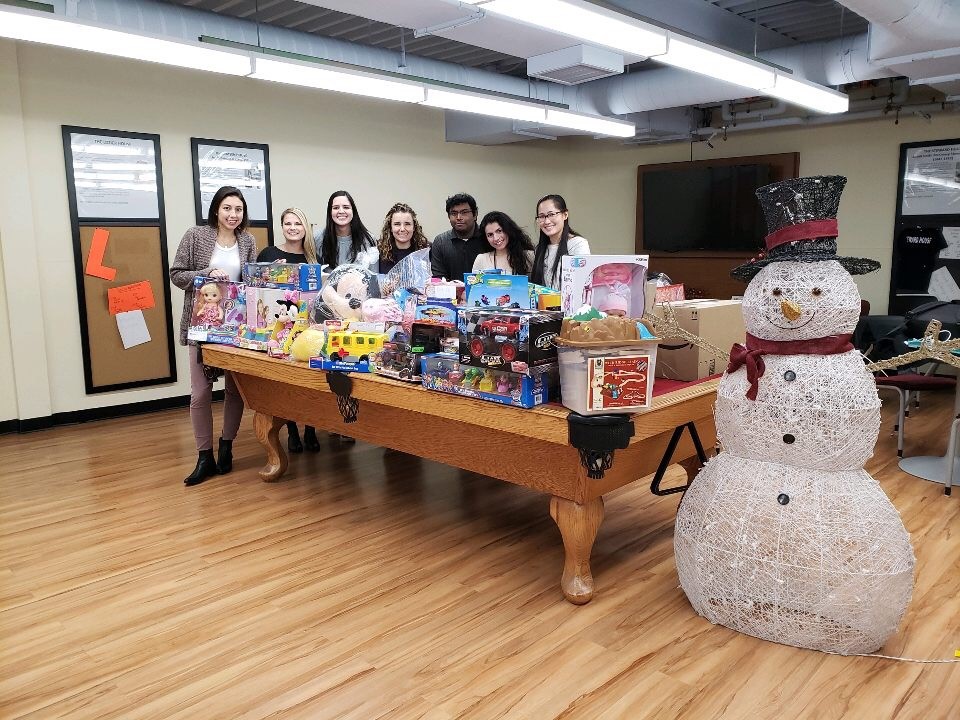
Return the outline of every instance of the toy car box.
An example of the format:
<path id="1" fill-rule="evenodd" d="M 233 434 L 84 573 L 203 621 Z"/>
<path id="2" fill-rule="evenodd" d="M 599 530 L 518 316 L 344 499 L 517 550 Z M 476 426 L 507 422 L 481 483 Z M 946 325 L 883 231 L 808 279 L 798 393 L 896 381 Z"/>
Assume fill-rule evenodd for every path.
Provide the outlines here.
<path id="1" fill-rule="evenodd" d="M 382 349 L 371 357 L 372 371 L 378 374 L 410 382 L 421 382 L 421 355 L 448 351 L 456 351 L 458 347 L 458 333 L 455 325 L 429 322 L 414 322 L 409 336 L 402 332 L 396 333 L 391 340 L 385 342 Z"/>
<path id="2" fill-rule="evenodd" d="M 477 367 L 524 372 L 529 368 L 557 362 L 557 351 L 553 341 L 560 330 L 562 318 L 560 313 L 523 309 L 497 308 L 477 308 L 469 306 L 458 311 L 458 328 L 460 336 L 459 351 L 461 362 Z"/>
<path id="3" fill-rule="evenodd" d="M 468 273 L 464 275 L 467 288 L 466 305 L 473 307 L 531 308 L 530 299 L 529 281 L 526 276 L 500 274 L 495 273 Z"/>
<path id="4" fill-rule="evenodd" d="M 204 277 L 195 277 L 194 282 L 194 304 L 187 335 L 188 340 L 235 345 L 239 327 L 245 323 L 246 317 L 245 290 L 242 283 L 220 280 Z"/>
<path id="5" fill-rule="evenodd" d="M 649 256 L 645 255 L 590 255 L 586 256 L 565 256 L 561 258 L 561 302 L 563 315 L 572 316 L 583 306 L 591 306 L 604 313 L 635 318 L 642 318 L 645 303 L 644 292 Z"/>
<path id="6" fill-rule="evenodd" d="M 243 280 L 249 287 L 275 288 L 315 292 L 321 289 L 323 279 L 321 271 L 322 265 L 318 264 L 296 263 L 268 263 L 245 263 L 243 271 Z"/>
<path id="7" fill-rule="evenodd" d="M 539 366 L 522 373 L 488 369 L 484 370 L 473 366 L 461 364 L 457 354 L 440 353 L 424 355 L 421 359 L 422 384 L 425 388 L 506 405 L 528 408 L 545 403 L 556 397 L 559 380 L 559 371 L 556 363 Z"/>
<path id="8" fill-rule="evenodd" d="M 448 300 L 432 299 L 421 296 L 417 298 L 414 319 L 447 324 L 456 325 L 457 319 L 457 306 Z"/>

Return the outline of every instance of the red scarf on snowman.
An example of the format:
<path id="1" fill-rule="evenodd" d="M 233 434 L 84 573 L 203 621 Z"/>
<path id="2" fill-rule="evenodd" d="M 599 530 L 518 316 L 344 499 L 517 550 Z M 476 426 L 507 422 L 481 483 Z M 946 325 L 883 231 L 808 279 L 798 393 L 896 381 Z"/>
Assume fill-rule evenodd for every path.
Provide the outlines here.
<path id="1" fill-rule="evenodd" d="M 768 354 L 777 355 L 814 354 L 821 355 L 839 354 L 853 350 L 851 334 L 837 335 L 808 340 L 778 341 L 762 339 L 746 333 L 746 347 L 740 344 L 734 344 L 731 350 L 727 373 L 733 373 L 745 364 L 747 368 L 747 379 L 751 383 L 745 397 L 755 401 L 758 393 L 758 382 L 765 372 L 765 364 L 761 356 Z"/>

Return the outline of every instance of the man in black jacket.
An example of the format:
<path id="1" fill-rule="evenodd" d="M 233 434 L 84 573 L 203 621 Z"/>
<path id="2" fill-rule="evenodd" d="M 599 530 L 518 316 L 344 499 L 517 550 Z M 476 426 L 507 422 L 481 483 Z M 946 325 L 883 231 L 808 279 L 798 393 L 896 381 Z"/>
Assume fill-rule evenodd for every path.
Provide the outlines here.
<path id="1" fill-rule="evenodd" d="M 452 229 L 436 236 L 432 242 L 430 256 L 433 277 L 444 277 L 449 280 L 462 280 L 464 273 L 471 272 L 476 258 L 480 253 L 489 251 L 489 247 L 483 237 L 477 223 L 478 211 L 476 201 L 470 194 L 458 193 L 448 198 L 446 202 L 447 215 Z"/>

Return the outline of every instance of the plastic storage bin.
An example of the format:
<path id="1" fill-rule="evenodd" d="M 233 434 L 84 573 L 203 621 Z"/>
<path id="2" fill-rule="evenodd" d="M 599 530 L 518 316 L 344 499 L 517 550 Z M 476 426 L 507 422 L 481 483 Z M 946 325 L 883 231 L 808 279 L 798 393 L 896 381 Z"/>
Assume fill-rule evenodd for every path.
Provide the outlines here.
<path id="1" fill-rule="evenodd" d="M 564 406 L 583 415 L 634 413 L 650 407 L 656 362 L 657 346 L 656 340 L 644 341 L 631 341 L 629 345 L 601 347 L 582 347 L 558 346 L 558 353 L 561 387 L 561 400 Z"/>

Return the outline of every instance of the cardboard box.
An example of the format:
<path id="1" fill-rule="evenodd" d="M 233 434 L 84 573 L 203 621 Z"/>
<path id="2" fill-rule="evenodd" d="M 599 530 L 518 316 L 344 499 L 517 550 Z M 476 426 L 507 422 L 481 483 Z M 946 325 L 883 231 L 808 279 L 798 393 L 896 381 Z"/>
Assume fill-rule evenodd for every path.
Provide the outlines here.
<path id="1" fill-rule="evenodd" d="M 690 300 L 671 304 L 679 326 L 722 350 L 728 351 L 734 343 L 745 343 L 745 330 L 740 300 Z M 656 366 L 656 376 L 676 380 L 692 381 L 724 372 L 726 368 L 726 360 L 716 357 L 706 349 L 686 342 L 682 338 L 660 338 Z M 656 315 L 663 316 L 663 305 L 658 305 L 653 309 Z"/>
<path id="2" fill-rule="evenodd" d="M 481 307 L 467 307 L 458 309 L 458 328 L 460 335 L 460 362 L 476 367 L 523 372 L 538 365 L 557 363 L 557 349 L 553 341 L 560 331 L 562 316 L 558 313 L 528 309 Z"/>

